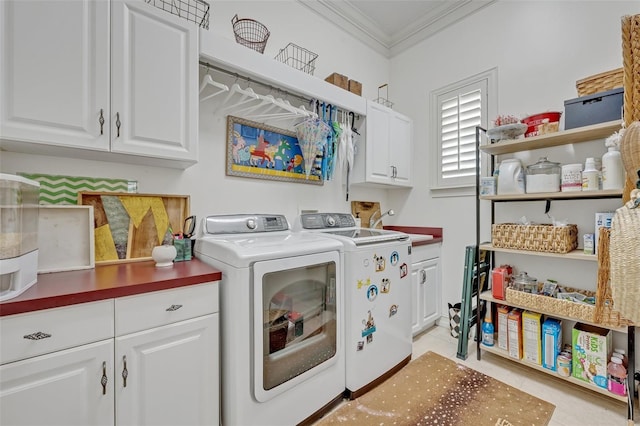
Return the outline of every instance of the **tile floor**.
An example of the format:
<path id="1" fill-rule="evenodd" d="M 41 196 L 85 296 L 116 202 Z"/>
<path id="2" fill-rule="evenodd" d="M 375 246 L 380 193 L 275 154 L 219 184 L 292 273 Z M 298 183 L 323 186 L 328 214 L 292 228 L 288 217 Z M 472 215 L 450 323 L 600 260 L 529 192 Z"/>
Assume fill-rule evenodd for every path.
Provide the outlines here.
<path id="1" fill-rule="evenodd" d="M 450 336 L 448 327 L 435 326 L 414 338 L 412 359 L 415 359 L 426 352 L 431 351 L 461 363 L 546 401 L 553 403 L 556 407 L 549 426 L 628 426 L 632 424 L 627 422 L 627 408 L 625 404 L 555 378 L 551 375 L 545 374 L 510 361 L 499 356 L 484 352 L 481 361 L 476 360 L 476 343 L 472 338 L 469 342 L 468 357 L 464 361 L 457 358 L 457 339 Z M 640 410 L 636 401 L 635 408 L 635 425 L 640 425 Z"/>
<path id="2" fill-rule="evenodd" d="M 413 345 L 413 359 L 417 358 L 427 351 L 432 351 L 473 368 L 488 375 L 537 397 L 552 403 L 556 406 L 549 426 L 600 426 L 627 425 L 627 405 L 622 403 L 555 378 L 551 376 L 520 365 L 498 356 L 484 352 L 481 361 L 476 360 L 476 341 L 470 340 L 467 360 L 462 361 L 456 357 L 457 349 L 457 340 L 450 336 L 448 327 L 435 326 L 415 338 Z M 636 402 L 635 413 L 635 425 L 640 424 L 640 411 Z"/>

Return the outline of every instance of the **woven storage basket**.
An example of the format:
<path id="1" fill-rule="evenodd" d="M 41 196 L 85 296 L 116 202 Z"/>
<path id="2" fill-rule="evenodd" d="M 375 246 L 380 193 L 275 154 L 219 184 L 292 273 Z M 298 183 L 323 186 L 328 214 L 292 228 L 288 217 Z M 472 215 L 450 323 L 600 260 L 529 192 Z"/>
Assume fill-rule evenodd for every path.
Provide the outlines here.
<path id="1" fill-rule="evenodd" d="M 542 295 L 529 293 L 512 289 L 507 287 L 506 294 L 506 301 L 511 304 L 530 309 L 534 311 L 546 314 L 553 316 L 554 314 L 560 317 L 569 317 L 583 321 L 594 322 L 595 307 L 592 305 L 584 304 Z M 587 296 L 596 296 L 595 292 L 564 287 L 567 292 L 578 292 Z"/>
<path id="2" fill-rule="evenodd" d="M 535 251 L 540 252 L 567 253 L 577 248 L 578 245 L 577 240 L 578 232 L 577 225 L 571 224 L 566 226 L 540 225 L 522 225 L 510 223 L 492 225 L 492 245 L 496 248 L 502 248 Z"/>
<path id="3" fill-rule="evenodd" d="M 576 86 L 578 94 L 580 97 L 613 89 L 623 87 L 623 68 L 619 68 L 617 69 L 601 73 L 576 81 Z"/>

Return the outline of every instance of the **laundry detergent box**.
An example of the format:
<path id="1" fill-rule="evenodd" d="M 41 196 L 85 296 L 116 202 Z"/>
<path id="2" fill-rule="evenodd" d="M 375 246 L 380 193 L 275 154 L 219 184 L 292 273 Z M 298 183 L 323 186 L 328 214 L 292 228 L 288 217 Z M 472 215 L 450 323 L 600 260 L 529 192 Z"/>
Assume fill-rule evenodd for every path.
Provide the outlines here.
<path id="1" fill-rule="evenodd" d="M 522 312 L 517 309 L 512 309 L 507 316 L 508 344 L 508 350 L 509 356 L 518 359 L 522 359 L 523 344 L 522 341 Z"/>
<path id="2" fill-rule="evenodd" d="M 574 377 L 602 388 L 607 388 L 607 365 L 609 357 L 612 351 L 612 331 L 594 326 L 580 323 L 576 323 L 572 331 L 572 345 L 573 351 L 572 368 Z"/>
<path id="3" fill-rule="evenodd" d="M 522 314 L 523 340 L 523 359 L 541 366 L 542 360 L 541 340 L 542 334 L 542 314 L 536 312 L 526 311 Z"/>
<path id="4" fill-rule="evenodd" d="M 508 335 L 507 318 L 509 313 L 510 307 L 502 305 L 498 305 L 497 310 L 497 318 L 498 348 L 499 348 L 507 352 L 508 348 Z"/>
<path id="5" fill-rule="evenodd" d="M 553 371 L 556 371 L 556 359 L 561 350 L 562 340 L 562 324 L 560 320 L 553 318 L 548 318 L 543 322 L 542 329 L 542 366 Z"/>

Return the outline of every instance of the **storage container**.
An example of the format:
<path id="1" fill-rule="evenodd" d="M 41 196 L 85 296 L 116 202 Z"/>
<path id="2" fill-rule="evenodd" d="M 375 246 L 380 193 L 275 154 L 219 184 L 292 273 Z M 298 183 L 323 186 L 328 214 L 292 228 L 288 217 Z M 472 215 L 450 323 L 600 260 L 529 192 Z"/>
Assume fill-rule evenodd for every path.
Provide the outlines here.
<path id="1" fill-rule="evenodd" d="M 524 225 L 512 223 L 492 224 L 492 245 L 496 248 L 501 248 L 542 252 L 563 253 L 567 253 L 577 248 L 578 245 L 577 240 L 578 232 L 577 225 L 571 224 L 564 226 L 555 226 L 548 224 L 528 225 Z"/>
<path id="2" fill-rule="evenodd" d="M 348 77 L 338 73 L 332 73 L 332 74 L 325 78 L 325 82 L 326 81 L 343 89 L 348 90 Z"/>
<path id="3" fill-rule="evenodd" d="M 545 123 L 554 123 L 559 122 L 562 112 L 545 112 L 543 113 L 535 114 L 522 119 L 522 122 L 528 126 L 525 137 L 530 137 L 539 135 L 539 126 Z"/>
<path id="4" fill-rule="evenodd" d="M 577 98 L 565 101 L 565 130 L 616 120 L 620 120 L 622 116 L 623 100 L 623 87 L 611 90 Z"/>
<path id="5" fill-rule="evenodd" d="M 616 88 L 623 87 L 623 68 L 618 68 L 616 69 L 604 72 L 587 77 L 580 80 L 576 81 L 576 87 L 578 96 L 585 96 L 596 93 L 614 89 Z"/>
<path id="6" fill-rule="evenodd" d="M 353 93 L 360 96 L 362 95 L 362 85 L 360 82 L 353 80 L 349 79 L 348 82 L 348 90 Z"/>
<path id="7" fill-rule="evenodd" d="M 560 192 L 560 176 L 561 168 L 559 163 L 552 162 L 548 161 L 547 157 L 542 157 L 535 163 L 526 167 L 526 193 Z"/>

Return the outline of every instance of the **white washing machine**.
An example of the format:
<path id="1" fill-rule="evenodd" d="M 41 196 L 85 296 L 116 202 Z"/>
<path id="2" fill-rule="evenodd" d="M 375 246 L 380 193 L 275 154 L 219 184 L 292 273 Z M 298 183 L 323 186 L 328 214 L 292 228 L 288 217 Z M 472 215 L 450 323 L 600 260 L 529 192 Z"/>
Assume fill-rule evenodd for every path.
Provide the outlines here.
<path id="1" fill-rule="evenodd" d="M 298 216 L 294 230 L 313 232 L 344 243 L 345 326 L 346 382 L 346 395 L 352 399 L 358 397 L 395 373 L 410 361 L 412 352 L 411 298 L 411 243 L 408 235 L 399 232 L 356 227 L 355 220 L 351 214 L 337 213 L 309 213 Z"/>
<path id="2" fill-rule="evenodd" d="M 317 419 L 341 400 L 345 386 L 345 370 L 343 322 L 343 245 L 337 241 L 310 234 L 292 233 L 284 215 L 211 215 L 204 219 L 195 246 L 195 256 L 222 271 L 220 290 L 221 356 L 221 425 L 292 425 Z"/>

